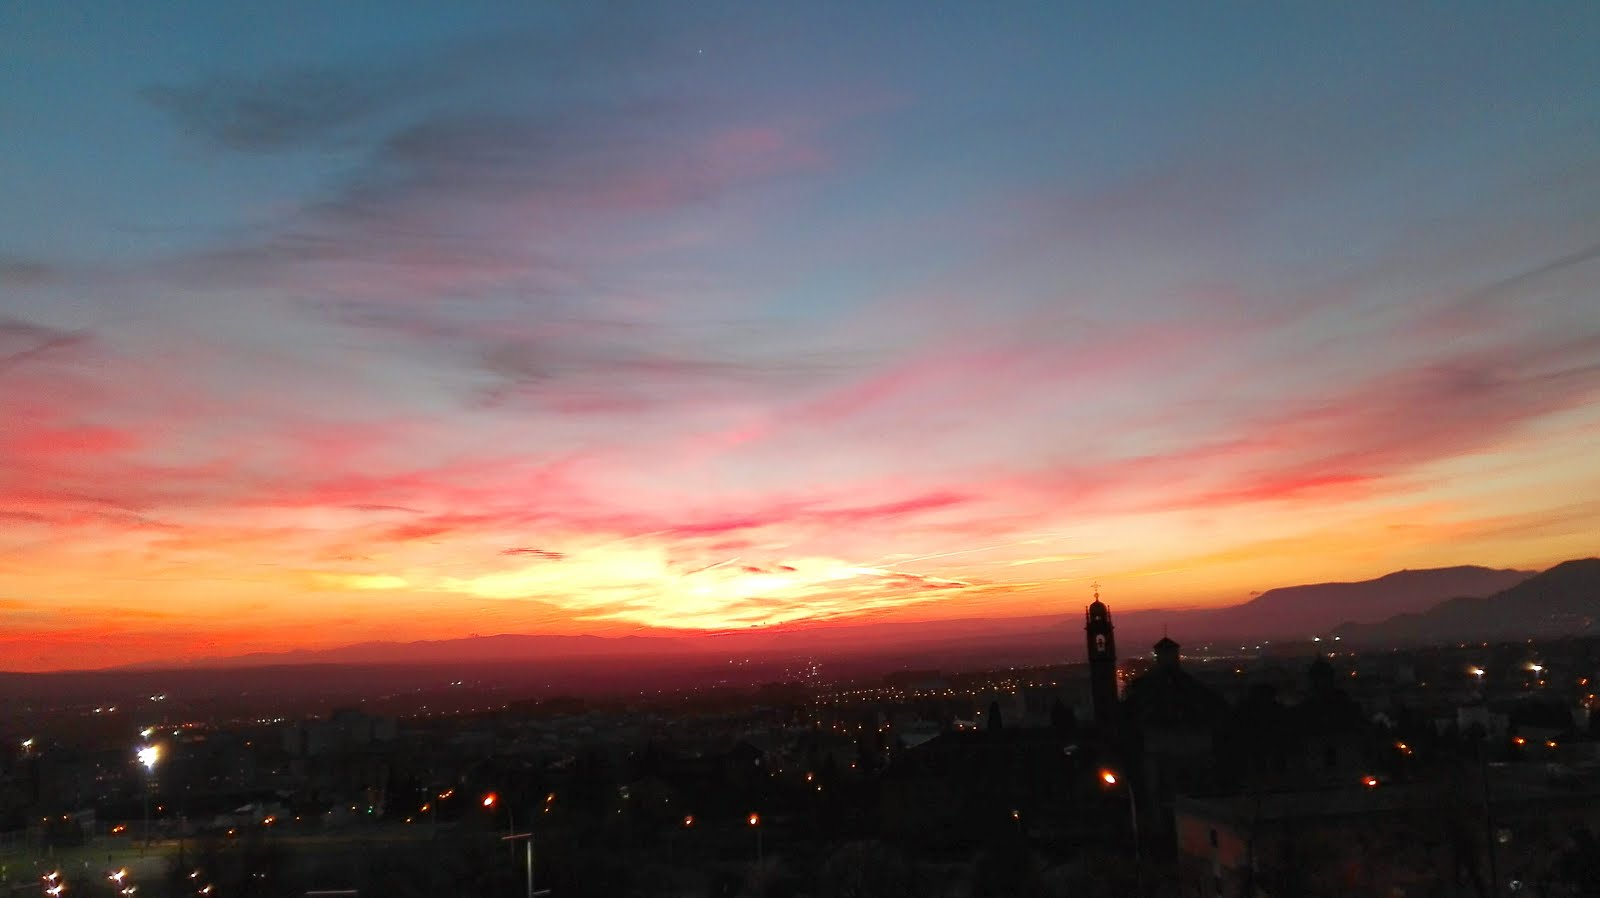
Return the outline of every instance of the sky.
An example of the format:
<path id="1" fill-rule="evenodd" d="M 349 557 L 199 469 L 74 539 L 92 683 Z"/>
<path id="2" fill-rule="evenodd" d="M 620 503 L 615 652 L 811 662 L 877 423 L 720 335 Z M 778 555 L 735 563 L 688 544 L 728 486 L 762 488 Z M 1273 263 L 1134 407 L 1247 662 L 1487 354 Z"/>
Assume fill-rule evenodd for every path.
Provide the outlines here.
<path id="1" fill-rule="evenodd" d="M 1076 613 L 1097 580 L 1114 610 L 1235 603 L 1272 587 L 1463 563 L 1532 568 L 1598 552 L 1600 493 L 1600 7 L 1590 3 L 1317 4 L 561 3 L 7 3 L 0 16 L 0 669 L 43 670 L 479 633 L 644 634 Z"/>

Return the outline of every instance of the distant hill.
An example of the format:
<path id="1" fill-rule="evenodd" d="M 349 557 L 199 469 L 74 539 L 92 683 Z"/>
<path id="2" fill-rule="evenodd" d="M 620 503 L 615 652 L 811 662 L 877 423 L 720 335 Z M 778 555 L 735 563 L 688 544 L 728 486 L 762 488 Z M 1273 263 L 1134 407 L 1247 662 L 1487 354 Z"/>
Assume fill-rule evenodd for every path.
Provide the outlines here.
<path id="1" fill-rule="evenodd" d="M 1422 611 L 1396 615 L 1377 622 L 1346 624 L 1334 632 L 1353 644 L 1419 644 L 1456 641 L 1493 640 L 1588 635 L 1600 633 L 1600 557 L 1565 562 L 1487 597 L 1453 597 Z"/>
<path id="2" fill-rule="evenodd" d="M 1446 598 L 1489 596 L 1529 579 L 1535 572 L 1468 566 L 1400 571 L 1367 581 L 1326 583 L 1277 588 L 1266 591 L 1247 603 L 1201 612 L 1204 629 L 1217 634 L 1250 638 L 1305 637 L 1325 633 L 1342 624 L 1378 622 L 1399 614 L 1425 611 Z"/>
<path id="3" fill-rule="evenodd" d="M 1076 607 L 1066 612 L 1020 618 L 851 623 L 750 629 L 708 634 L 667 633 L 614 637 L 591 635 L 499 635 L 416 642 L 370 642 L 340 647 L 201 659 L 182 666 L 186 669 L 233 669 L 291 665 L 444 665 L 469 663 L 481 665 L 716 658 L 720 664 L 733 657 L 772 658 L 801 656 L 856 657 L 916 664 L 970 665 L 1050 662 L 1082 658 L 1082 622 Z M 1452 596 L 1488 596 L 1532 576 L 1531 572 L 1468 566 L 1392 573 L 1369 581 L 1318 584 L 1272 589 L 1241 605 L 1207 609 L 1118 611 L 1112 603 L 1124 655 L 1137 655 L 1167 629 L 1183 641 L 1223 638 L 1302 638 L 1331 631 L 1343 622 L 1368 623 L 1384 620 L 1398 612 L 1421 612 Z M 135 665 L 131 670 L 155 670 L 159 665 Z"/>
<path id="4" fill-rule="evenodd" d="M 659 657 L 703 651 L 684 639 L 671 637 L 607 637 L 592 635 L 529 635 L 505 634 L 452 639 L 408 642 L 367 642 L 325 649 L 306 649 L 193 660 L 187 668 L 233 668 L 317 664 L 335 665 L 438 664 L 475 663 L 484 664 L 561 660 L 580 658 L 617 659 L 638 656 Z M 123 669 L 138 670 L 173 669 L 170 660 L 156 664 L 131 665 Z"/>

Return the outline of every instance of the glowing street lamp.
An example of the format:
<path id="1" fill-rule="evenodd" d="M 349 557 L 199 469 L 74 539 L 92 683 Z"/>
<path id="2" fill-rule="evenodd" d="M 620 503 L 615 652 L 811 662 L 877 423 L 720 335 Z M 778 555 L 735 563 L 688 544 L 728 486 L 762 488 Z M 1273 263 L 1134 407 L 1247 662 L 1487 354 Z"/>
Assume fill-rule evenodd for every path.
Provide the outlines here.
<path id="1" fill-rule="evenodd" d="M 147 847 L 150 841 L 150 824 L 149 803 L 154 771 L 161 757 L 160 745 L 148 744 L 137 749 L 136 756 L 139 763 L 144 767 L 146 772 L 144 793 L 143 797 L 144 837 L 143 847 Z M 150 730 L 143 731 L 148 734 Z"/>
<path id="2" fill-rule="evenodd" d="M 753 812 L 748 815 L 747 820 L 748 825 L 755 831 L 756 839 L 756 856 L 758 873 L 763 864 L 763 849 L 762 840 L 761 819 L 759 814 Z"/>
<path id="3" fill-rule="evenodd" d="M 1136 874 L 1136 891 L 1143 898 L 1142 854 L 1138 821 L 1136 800 L 1132 786 L 1124 783 L 1129 802 L 1130 818 L 1134 847 Z M 1123 778 L 1113 770 L 1108 768 L 1103 768 L 1099 773 L 1099 777 L 1102 783 L 1108 787 L 1116 787 Z"/>

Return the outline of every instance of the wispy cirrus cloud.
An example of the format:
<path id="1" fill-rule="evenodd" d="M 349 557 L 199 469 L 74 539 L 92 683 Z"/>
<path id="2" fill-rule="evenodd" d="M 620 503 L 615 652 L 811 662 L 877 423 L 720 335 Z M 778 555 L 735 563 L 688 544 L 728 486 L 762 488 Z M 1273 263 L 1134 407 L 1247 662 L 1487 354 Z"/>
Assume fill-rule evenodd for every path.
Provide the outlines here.
<path id="1" fill-rule="evenodd" d="M 992 16 L 907 31 L 892 13 L 815 18 L 591 8 L 529 10 L 486 25 L 469 10 L 389 35 L 381 21 L 336 52 L 269 42 L 193 67 L 184 51 L 133 78 L 143 89 L 93 113 L 129 162 L 84 177 L 73 147 L 56 146 L 32 163 L 43 187 L 9 182 L 7 201 L 71 240 L 0 227 L 0 282 L 20 299 L 0 322 L 0 589 L 37 607 L 74 595 L 115 607 L 154 596 L 208 639 L 295 642 L 284 621 L 321 620 L 333 634 L 458 635 L 488 620 L 508 631 L 789 626 L 846 618 L 1035 613 L 1096 575 L 1119 585 L 1119 605 L 1209 600 L 1291 577 L 1381 574 L 1385 564 L 1519 563 L 1574 545 L 1586 513 L 1587 467 L 1570 452 L 1600 394 L 1600 322 L 1593 315 L 1596 185 L 1582 102 L 1545 103 L 1582 54 L 1543 34 L 1535 67 L 1491 76 L 1453 30 L 1430 57 L 1382 57 L 1383 35 L 1369 31 L 1233 82 L 1235 51 L 1203 79 L 1169 79 L 1161 68 L 1193 35 L 1148 28 L 1098 71 L 1101 54 L 1032 46 Z M 1326 76 L 1356 49 L 1393 90 Z M 140 651 L 198 651 L 121 621 Z M 73 620 L 51 619 L 57 645 L 83 651 Z"/>
<path id="2" fill-rule="evenodd" d="M 170 115 L 184 132 L 230 150 L 250 152 L 272 152 L 303 149 L 313 144 L 336 139 L 402 97 L 425 88 L 428 82 L 415 71 L 407 78 L 401 72 L 359 73 L 330 68 L 289 72 L 258 80 L 219 78 L 186 85 L 155 85 L 144 88 L 141 95 L 158 109 Z"/>
<path id="3" fill-rule="evenodd" d="M 78 348 L 88 342 L 90 335 L 82 331 L 70 331 L 46 326 L 16 318 L 0 317 L 0 376 L 4 375 L 7 370 L 21 365 L 29 360 Z"/>

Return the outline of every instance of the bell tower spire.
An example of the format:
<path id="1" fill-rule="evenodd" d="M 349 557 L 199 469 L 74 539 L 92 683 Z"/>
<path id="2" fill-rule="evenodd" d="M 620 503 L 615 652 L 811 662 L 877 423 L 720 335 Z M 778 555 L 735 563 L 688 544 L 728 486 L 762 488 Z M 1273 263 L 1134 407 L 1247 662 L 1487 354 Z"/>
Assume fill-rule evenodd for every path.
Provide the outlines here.
<path id="1" fill-rule="evenodd" d="M 1114 637 L 1114 630 L 1109 609 L 1100 599 L 1100 584 L 1096 581 L 1092 586 L 1093 602 L 1086 610 L 1085 632 L 1090 672 L 1091 694 L 1094 718 L 1097 725 L 1108 731 L 1114 726 L 1117 707 L 1117 659 Z"/>

